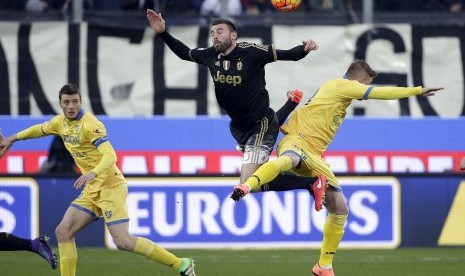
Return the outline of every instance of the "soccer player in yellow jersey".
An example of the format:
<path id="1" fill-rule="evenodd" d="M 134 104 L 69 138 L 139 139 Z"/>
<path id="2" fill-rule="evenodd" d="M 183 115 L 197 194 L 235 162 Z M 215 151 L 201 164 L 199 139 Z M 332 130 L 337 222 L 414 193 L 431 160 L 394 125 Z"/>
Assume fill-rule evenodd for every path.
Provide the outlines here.
<path id="1" fill-rule="evenodd" d="M 152 260 L 170 267 L 181 275 L 186 276 L 195 276 L 193 261 L 189 258 L 179 258 L 148 239 L 132 236 L 128 231 L 128 224 L 129 220 L 126 199 L 128 190 L 125 179 L 121 172 L 116 165 L 116 154 L 107 136 L 105 126 L 92 114 L 81 109 L 81 95 L 77 85 L 69 84 L 63 86 L 59 92 L 59 103 L 64 113 L 53 117 L 50 121 L 30 127 L 0 141 L 0 159 L 16 141 L 41 137 L 47 135 L 60 135 L 67 149 L 73 157 L 82 174 L 73 185 L 77 189 L 83 188 L 82 194 L 71 203 L 56 229 L 56 237 L 58 242 L 61 276 L 76 276 L 77 251 L 75 241 L 75 235 L 82 229 L 102 216 L 118 249 L 132 252 L 143 255 Z"/>
<path id="2" fill-rule="evenodd" d="M 323 232 L 323 240 L 319 260 L 312 270 L 313 274 L 319 276 L 330 276 L 334 275 L 332 264 L 334 256 L 344 233 L 344 227 L 349 211 L 340 186 L 328 163 L 323 159 L 322 155 L 332 140 L 346 115 L 346 109 L 354 99 L 360 100 L 375 99 L 399 99 L 415 95 L 430 96 L 442 88 L 402 87 L 374 87 L 370 85 L 377 74 L 365 61 L 357 60 L 352 63 L 343 77 L 332 79 L 323 84 L 308 103 L 295 111 L 281 129 L 285 135 L 278 145 L 277 151 L 279 157 L 275 160 L 269 161 L 263 165 L 244 183 L 235 187 L 233 191 L 234 198 L 241 198 L 257 187 L 270 181 L 280 173 L 291 171 L 296 174 L 304 176 L 315 176 L 322 175 L 327 177 L 328 185 L 325 196 L 325 203 L 328 213 Z"/>

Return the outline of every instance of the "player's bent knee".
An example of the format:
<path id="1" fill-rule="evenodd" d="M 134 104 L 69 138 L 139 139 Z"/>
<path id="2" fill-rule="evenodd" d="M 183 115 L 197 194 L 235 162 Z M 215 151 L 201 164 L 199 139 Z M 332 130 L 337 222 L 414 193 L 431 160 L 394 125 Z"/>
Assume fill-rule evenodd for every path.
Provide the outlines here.
<path id="1" fill-rule="evenodd" d="M 258 151 L 255 147 L 246 146 L 243 157 L 242 162 L 242 164 L 262 164 L 268 161 L 271 153 L 272 148 L 271 150 L 268 146 L 262 145 Z"/>
<path id="2" fill-rule="evenodd" d="M 55 235 L 57 239 L 59 242 L 62 241 L 68 240 L 72 238 L 71 232 L 70 232 L 68 227 L 66 227 L 61 224 L 60 224 L 56 227 L 55 231 Z"/>

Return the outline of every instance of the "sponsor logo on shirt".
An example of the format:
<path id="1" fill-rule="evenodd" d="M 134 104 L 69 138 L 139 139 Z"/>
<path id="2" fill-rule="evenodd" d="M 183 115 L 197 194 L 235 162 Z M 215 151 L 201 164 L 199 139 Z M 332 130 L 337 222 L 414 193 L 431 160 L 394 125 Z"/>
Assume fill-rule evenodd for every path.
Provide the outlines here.
<path id="1" fill-rule="evenodd" d="M 230 84 L 231 84 L 234 86 L 240 85 L 242 81 L 241 76 L 235 75 L 223 75 L 218 70 L 216 76 L 213 78 L 215 82 Z"/>

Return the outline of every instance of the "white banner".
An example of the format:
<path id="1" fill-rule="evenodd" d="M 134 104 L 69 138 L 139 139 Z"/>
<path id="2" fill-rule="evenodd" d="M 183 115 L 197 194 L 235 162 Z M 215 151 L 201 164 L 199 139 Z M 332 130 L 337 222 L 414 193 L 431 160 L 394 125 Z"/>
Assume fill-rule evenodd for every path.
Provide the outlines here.
<path id="1" fill-rule="evenodd" d="M 172 116 L 217 115 L 221 113 L 215 99 L 211 77 L 203 66 L 181 60 L 149 29 L 132 29 L 121 26 L 71 25 L 63 22 L 23 24 L 1 22 L 0 29 L 0 115 L 35 115 L 59 113 L 58 91 L 66 82 L 78 82 L 83 94 L 84 108 L 97 114 L 105 114 L 113 116 L 164 115 Z M 320 45 L 319 50 L 298 61 L 279 61 L 266 66 L 266 79 L 272 107 L 278 109 L 286 101 L 285 92 L 290 89 L 299 88 L 305 92 L 304 101 L 308 100 L 315 90 L 328 79 L 343 75 L 353 59 L 366 59 L 380 74 L 374 85 L 418 86 L 444 86 L 446 91 L 432 98 L 415 98 L 391 101 L 354 101 L 347 114 L 374 117 L 423 116 L 438 115 L 442 117 L 456 117 L 464 115 L 464 88 L 465 28 L 457 26 L 416 26 L 398 24 L 394 25 L 303 26 L 240 27 L 238 40 L 265 44 L 274 43 L 278 49 L 290 49 L 310 37 Z M 208 28 L 196 26 L 179 26 L 168 29 L 172 35 L 192 48 L 210 46 Z"/>

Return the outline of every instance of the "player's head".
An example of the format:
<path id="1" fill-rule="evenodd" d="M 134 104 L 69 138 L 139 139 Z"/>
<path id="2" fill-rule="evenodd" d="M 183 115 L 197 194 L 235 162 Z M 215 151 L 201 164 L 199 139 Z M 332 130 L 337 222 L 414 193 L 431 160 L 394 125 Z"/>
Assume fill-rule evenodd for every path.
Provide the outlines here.
<path id="1" fill-rule="evenodd" d="M 229 20 L 225 19 L 216 19 L 212 21 L 211 26 L 210 34 L 212 39 L 213 46 L 217 52 L 227 54 L 234 48 L 236 43 L 237 37 L 237 29 L 234 23 Z"/>
<path id="2" fill-rule="evenodd" d="M 61 107 L 66 118 L 71 119 L 75 119 L 79 113 L 81 109 L 81 95 L 78 86 L 74 84 L 70 83 L 65 85 L 60 89 L 59 94 L 59 103 Z"/>
<path id="3" fill-rule="evenodd" d="M 377 76 L 377 72 L 372 69 L 368 63 L 363 60 L 356 60 L 351 63 L 346 73 L 347 78 L 351 80 L 356 80 L 361 83 L 366 85 L 370 85 L 375 77 Z"/>

